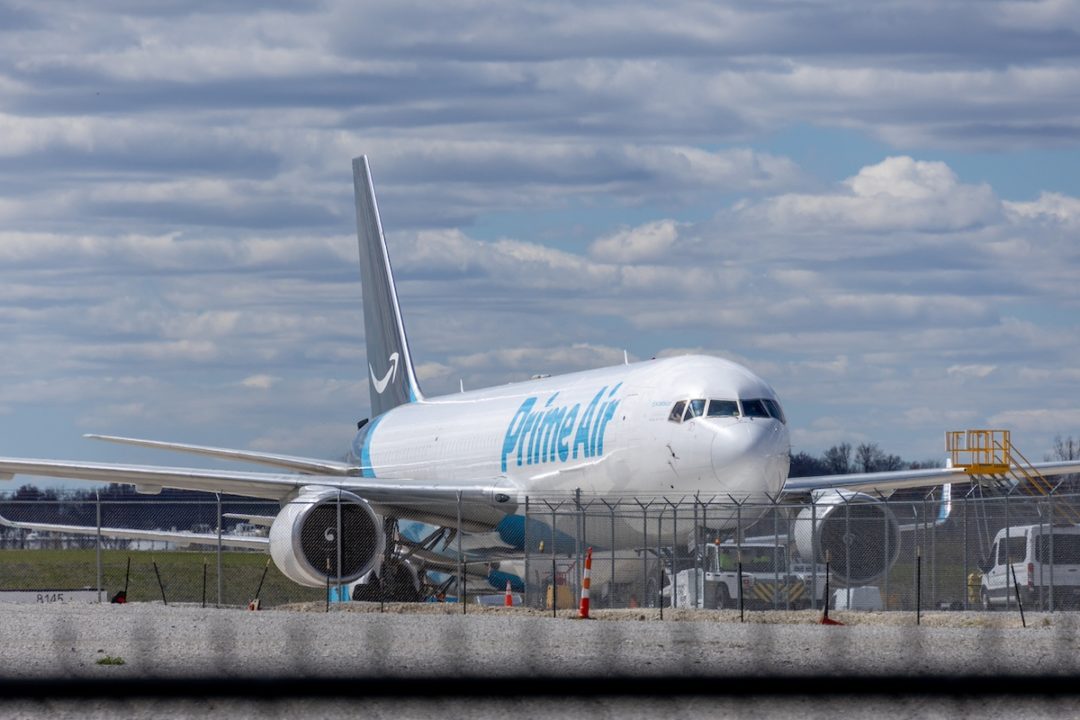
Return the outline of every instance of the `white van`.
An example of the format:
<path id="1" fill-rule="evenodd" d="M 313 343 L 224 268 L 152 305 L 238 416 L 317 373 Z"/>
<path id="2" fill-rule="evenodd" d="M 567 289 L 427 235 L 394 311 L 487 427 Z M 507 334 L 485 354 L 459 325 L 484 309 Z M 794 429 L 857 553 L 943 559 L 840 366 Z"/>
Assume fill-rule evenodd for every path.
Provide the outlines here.
<path id="1" fill-rule="evenodd" d="M 1020 589 L 1020 597 L 1026 607 L 1048 609 L 1052 596 L 1054 608 L 1080 608 L 1080 525 L 1018 525 L 1001 529 L 995 537 L 990 556 L 982 567 L 981 595 L 982 607 L 987 610 L 1016 604 L 1013 573 Z"/>

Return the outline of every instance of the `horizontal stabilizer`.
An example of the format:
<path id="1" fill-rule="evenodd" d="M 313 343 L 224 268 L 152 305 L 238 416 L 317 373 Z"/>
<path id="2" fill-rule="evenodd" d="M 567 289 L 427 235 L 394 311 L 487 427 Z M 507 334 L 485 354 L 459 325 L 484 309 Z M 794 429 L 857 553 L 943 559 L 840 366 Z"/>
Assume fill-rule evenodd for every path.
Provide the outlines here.
<path id="1" fill-rule="evenodd" d="M 255 525 L 267 527 L 271 526 L 275 518 L 274 516 L 257 515 L 240 513 L 223 513 L 222 517 L 226 519 L 238 519 Z"/>

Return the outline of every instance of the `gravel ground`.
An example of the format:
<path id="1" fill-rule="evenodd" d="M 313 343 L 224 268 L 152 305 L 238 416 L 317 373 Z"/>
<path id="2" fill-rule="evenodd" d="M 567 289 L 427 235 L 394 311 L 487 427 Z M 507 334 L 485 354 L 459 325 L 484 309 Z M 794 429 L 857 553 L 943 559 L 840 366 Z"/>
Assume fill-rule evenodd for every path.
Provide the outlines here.
<path id="1" fill-rule="evenodd" d="M 975 714 L 981 718 L 1075 716 L 1080 710 L 1080 683 L 1074 691 L 1064 677 L 1080 675 L 1080 617 L 1071 613 L 1028 614 L 1026 629 L 1014 613 L 927 613 L 918 628 L 911 613 L 832 613 L 845 627 L 822 627 L 815 612 L 754 612 L 741 624 L 736 611 L 665 611 L 662 622 L 655 610 L 595 611 L 596 620 L 584 621 L 523 609 L 473 608 L 463 617 L 458 606 L 379 605 L 354 604 L 325 612 L 320 604 L 257 612 L 152 604 L 125 605 L 0 605 L 0 639 L 3 649 L 0 713 L 6 717 L 206 717 L 208 713 L 271 717 L 354 715 L 360 703 L 368 717 L 425 717 L 466 714 L 471 718 L 519 715 L 562 717 L 573 711 L 621 717 L 725 715 L 806 718 L 845 716 L 946 717 Z M 100 664 L 104 658 L 122 659 L 124 664 Z"/>
<path id="2" fill-rule="evenodd" d="M 663 622 L 649 610 L 594 611 L 595 620 L 580 621 L 567 612 L 558 618 L 528 609 L 471 608 L 465 617 L 455 605 L 391 605 L 381 614 L 377 604 L 356 603 L 326 612 L 317 604 L 257 612 L 154 604 L 37 606 L 0 604 L 0 637 L 4 651 L 3 675 L 9 678 L 260 677 L 450 676 L 483 677 L 541 676 L 770 675 L 841 675 L 1080 674 L 1080 617 L 1073 613 L 1029 614 L 1023 629 L 1018 614 L 943 612 L 925 614 L 919 627 L 910 613 L 832 613 L 845 627 L 821 626 L 817 612 L 753 612 L 740 624 L 737 611 L 665 611 Z M 105 656 L 123 658 L 124 665 L 97 664 Z"/>

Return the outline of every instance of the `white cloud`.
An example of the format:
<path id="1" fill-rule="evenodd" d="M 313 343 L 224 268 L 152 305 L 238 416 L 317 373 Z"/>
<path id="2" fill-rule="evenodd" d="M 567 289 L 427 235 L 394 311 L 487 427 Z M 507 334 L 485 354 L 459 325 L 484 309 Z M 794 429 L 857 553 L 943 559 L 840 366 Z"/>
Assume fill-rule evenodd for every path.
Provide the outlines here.
<path id="1" fill-rule="evenodd" d="M 1004 28 L 1009 29 L 1023 28 L 1028 30 L 1055 31 L 1070 29 L 1074 32 L 1080 29 L 1080 7 L 1072 0 L 1022 0 L 996 3 L 991 11 L 991 17 Z"/>
<path id="2" fill-rule="evenodd" d="M 857 175 L 845 182 L 858 197 L 883 197 L 896 200 L 917 200 L 924 201 L 953 192 L 959 183 L 956 174 L 943 162 L 920 162 L 908 157 L 890 157 L 876 165 L 863 168 Z"/>
<path id="3" fill-rule="evenodd" d="M 94 421 L 212 442 L 334 453 L 368 403 L 348 159 L 364 151 L 371 156 L 405 314 L 424 382 L 448 391 L 557 371 L 621 362 L 623 345 L 645 358 L 669 348 L 701 348 L 743 358 L 793 401 L 802 444 L 892 433 L 909 447 L 938 446 L 940 428 L 908 414 L 946 407 L 972 421 L 1045 399 L 1076 396 L 1077 228 L 1080 200 L 1066 165 L 1080 135 L 1080 71 L 1070 2 L 914 4 L 873 13 L 839 0 L 808 4 L 520 5 L 477 3 L 358 5 L 331 0 L 298 9 L 130 4 L 25 8 L 34 21 L 0 34 L 0 159 L 0 334 L 0 402 L 6 409 L 3 442 L 48 452 L 75 423 Z M 981 152 L 955 169 L 937 160 L 934 150 Z M 971 398 L 970 382 L 993 386 L 995 394 Z M 868 160 L 876 141 L 896 148 Z M 809 425 L 820 414 L 834 425 Z"/>
<path id="4" fill-rule="evenodd" d="M 1038 409 L 1007 410 L 993 414 L 989 419 L 996 427 L 1002 427 L 1032 433 L 1072 433 L 1074 428 L 1080 427 L 1080 408 L 1036 408 Z"/>
<path id="5" fill-rule="evenodd" d="M 1042 192 L 1037 200 L 1029 202 L 1003 202 L 1004 206 L 1018 221 L 1029 220 L 1046 221 L 1060 223 L 1064 225 L 1075 225 L 1080 224 L 1080 198 L 1066 196 L 1060 193 L 1054 193 Z"/>
<path id="6" fill-rule="evenodd" d="M 258 374 L 249 376 L 243 379 L 240 384 L 246 388 L 261 390 L 267 390 L 272 388 L 280 382 L 282 378 L 264 374 Z"/>
<path id="7" fill-rule="evenodd" d="M 812 233 L 826 241 L 825 233 L 838 230 L 877 233 L 904 231 L 929 232 L 955 231 L 995 222 L 1001 216 L 1001 205 L 988 185 L 966 185 L 959 183 L 956 176 L 944 163 L 919 161 L 909 157 L 890 157 L 876 165 L 865 167 L 855 176 L 844 182 L 845 191 L 819 194 L 788 194 L 736 207 L 736 214 L 747 225 L 766 223 L 780 232 Z"/>
<path id="8" fill-rule="evenodd" d="M 598 259 L 610 262 L 631 263 L 661 259 L 672 249 L 678 236 L 678 224 L 672 220 L 661 220 L 633 228 L 623 228 L 613 234 L 602 237 L 593 242 L 589 249 L 592 256 Z"/>
<path id="9" fill-rule="evenodd" d="M 959 379 L 984 379 L 994 372 L 997 368 L 993 365 L 974 364 L 970 365 L 952 365 L 945 370 L 949 376 L 957 377 Z"/>

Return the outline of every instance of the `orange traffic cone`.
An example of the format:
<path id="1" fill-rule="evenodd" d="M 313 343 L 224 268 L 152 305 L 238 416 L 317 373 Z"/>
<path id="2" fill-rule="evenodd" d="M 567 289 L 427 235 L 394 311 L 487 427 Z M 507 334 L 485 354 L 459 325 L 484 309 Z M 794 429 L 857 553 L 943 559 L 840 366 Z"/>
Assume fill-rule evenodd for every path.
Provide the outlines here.
<path id="1" fill-rule="evenodd" d="M 585 559 L 582 588 L 579 611 L 579 617 L 582 619 L 589 619 L 590 595 L 590 583 L 592 548 L 590 547 L 587 551 Z"/>
<path id="2" fill-rule="evenodd" d="M 513 599 L 511 591 L 511 583 L 509 578 L 506 583 L 505 594 L 505 598 L 504 605 L 507 607 L 513 607 Z"/>

